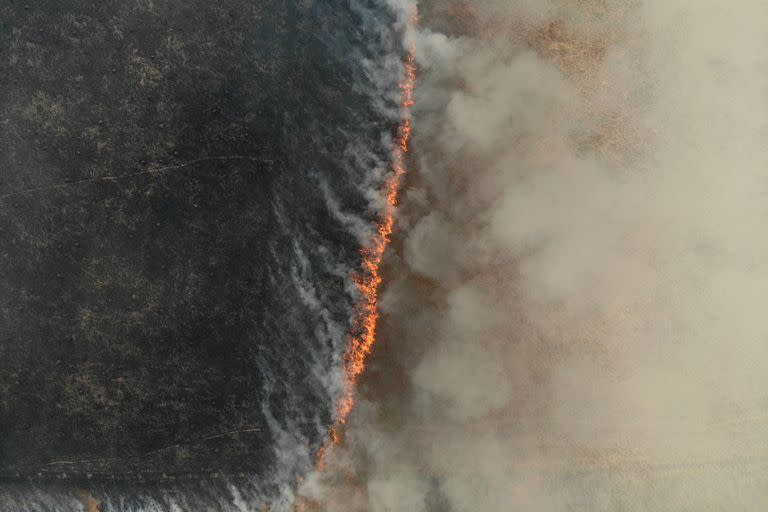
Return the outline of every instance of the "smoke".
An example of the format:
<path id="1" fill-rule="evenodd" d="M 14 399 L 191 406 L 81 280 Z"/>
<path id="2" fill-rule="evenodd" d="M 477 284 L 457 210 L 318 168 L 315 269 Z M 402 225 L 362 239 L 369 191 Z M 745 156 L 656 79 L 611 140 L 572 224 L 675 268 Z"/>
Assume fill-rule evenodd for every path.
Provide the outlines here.
<path id="1" fill-rule="evenodd" d="M 329 511 L 382 511 L 753 510 L 768 510 L 768 299 L 768 174 L 768 47 L 763 31 L 768 9 L 762 1 L 618 0 L 485 1 L 431 0 L 420 5 L 420 29 L 407 35 L 416 48 L 419 75 L 414 112 L 413 167 L 402 202 L 396 244 L 387 256 L 380 332 L 356 410 L 350 416 L 344 442 L 327 454 L 325 468 L 306 480 L 301 492 Z"/>

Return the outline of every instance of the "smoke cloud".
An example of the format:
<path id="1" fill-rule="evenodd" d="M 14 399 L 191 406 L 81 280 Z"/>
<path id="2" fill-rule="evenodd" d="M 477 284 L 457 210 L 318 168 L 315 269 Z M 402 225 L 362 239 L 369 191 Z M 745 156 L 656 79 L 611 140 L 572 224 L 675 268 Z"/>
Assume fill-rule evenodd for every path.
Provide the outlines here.
<path id="1" fill-rule="evenodd" d="M 768 8 L 764 1 L 620 0 L 433 0 L 421 2 L 419 28 L 407 36 L 415 46 L 420 75 L 415 97 L 412 171 L 403 198 L 395 243 L 387 257 L 378 340 L 342 443 L 327 454 L 325 467 L 306 480 L 301 492 L 329 511 L 594 511 L 768 510 L 768 238 L 763 233 L 768 221 L 768 50 L 764 29 Z"/>

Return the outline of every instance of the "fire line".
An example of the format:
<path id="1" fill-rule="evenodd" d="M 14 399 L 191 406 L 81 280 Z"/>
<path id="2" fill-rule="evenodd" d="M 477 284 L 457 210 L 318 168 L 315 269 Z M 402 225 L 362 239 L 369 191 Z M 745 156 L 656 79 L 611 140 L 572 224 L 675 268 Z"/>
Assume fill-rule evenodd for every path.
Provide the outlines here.
<path id="1" fill-rule="evenodd" d="M 365 363 L 375 341 L 377 321 L 379 316 L 377 303 L 379 287 L 382 281 L 380 273 L 380 264 L 393 232 L 398 195 L 406 171 L 405 156 L 409 148 L 411 125 L 408 112 L 413 104 L 413 89 L 415 78 L 414 50 L 410 50 L 405 62 L 406 74 L 401 86 L 403 118 L 399 127 L 396 143 L 393 152 L 392 172 L 385 182 L 382 191 L 386 201 L 379 225 L 373 238 L 361 251 L 362 257 L 362 271 L 355 275 L 354 280 L 361 298 L 356 307 L 353 330 L 356 334 L 351 339 L 344 358 L 345 372 L 345 389 L 336 412 L 337 425 L 344 425 L 354 403 L 354 388 L 358 378 L 365 368 Z"/>
<path id="2" fill-rule="evenodd" d="M 340 441 L 340 430 L 345 424 L 355 402 L 355 387 L 359 377 L 365 369 L 366 360 L 371 351 L 376 339 L 376 328 L 379 317 L 378 308 L 378 294 L 381 283 L 380 265 L 385 251 L 390 242 L 395 222 L 395 213 L 398 202 L 398 196 L 406 171 L 405 155 L 409 150 L 411 134 L 411 124 L 410 111 L 414 103 L 414 89 L 416 77 L 415 48 L 411 45 L 404 61 L 405 73 L 399 85 L 401 118 L 394 143 L 391 165 L 392 169 L 382 186 L 382 195 L 386 201 L 373 237 L 361 250 L 362 261 L 360 270 L 352 277 L 360 297 L 355 307 L 352 332 L 344 357 L 344 375 L 343 390 L 336 409 L 335 425 L 330 429 L 330 442 L 337 445 Z M 323 446 L 317 456 L 317 468 L 322 469 L 324 456 L 327 446 Z M 417 18 L 415 14 L 410 21 L 410 27 L 415 26 Z"/>
<path id="3" fill-rule="evenodd" d="M 338 401 L 335 413 L 335 423 L 330 429 L 329 438 L 319 449 L 316 458 L 316 471 L 322 471 L 325 467 L 325 458 L 331 446 L 340 444 L 342 430 L 355 404 L 355 388 L 359 377 L 365 369 L 366 360 L 376 340 L 376 328 L 379 317 L 378 306 L 378 293 L 382 281 L 380 267 L 384 254 L 393 234 L 398 197 L 406 171 L 405 157 L 410 148 L 411 128 L 411 108 L 414 104 L 414 90 L 416 78 L 415 46 L 411 44 L 404 61 L 404 75 L 399 84 L 401 118 L 393 145 L 391 171 L 382 185 L 381 192 L 385 202 L 372 238 L 359 250 L 362 258 L 361 267 L 352 277 L 360 297 L 354 308 L 351 333 L 343 361 L 344 378 L 342 394 Z M 318 509 L 319 504 L 302 499 L 294 508 L 294 512 Z M 415 11 L 408 24 L 407 30 L 414 29 L 419 19 Z"/>

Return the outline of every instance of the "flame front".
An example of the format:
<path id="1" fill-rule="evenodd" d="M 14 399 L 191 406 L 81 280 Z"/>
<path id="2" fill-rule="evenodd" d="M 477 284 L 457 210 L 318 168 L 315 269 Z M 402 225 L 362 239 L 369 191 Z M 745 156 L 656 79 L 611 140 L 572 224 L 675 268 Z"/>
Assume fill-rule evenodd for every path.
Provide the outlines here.
<path id="1" fill-rule="evenodd" d="M 365 368 L 366 360 L 375 342 L 378 317 L 378 293 L 381 282 L 380 265 L 394 229 L 395 211 L 398 201 L 398 195 L 406 171 L 405 156 L 409 149 L 411 130 L 410 110 L 414 103 L 414 88 L 416 73 L 414 48 L 411 47 L 405 61 L 405 74 L 400 86 L 402 120 L 399 126 L 393 151 L 392 170 L 382 187 L 382 194 L 386 201 L 375 233 L 369 243 L 361 249 L 362 260 L 361 269 L 353 278 L 360 297 L 355 309 L 352 335 L 344 357 L 345 376 L 343 393 L 336 411 L 336 426 L 332 429 L 331 438 L 334 444 L 338 443 L 339 437 L 338 427 L 344 425 L 354 405 L 355 386 L 358 378 Z"/>
<path id="2" fill-rule="evenodd" d="M 404 75 L 399 84 L 401 119 L 393 146 L 391 170 L 382 186 L 381 193 L 385 200 L 373 237 L 360 250 L 362 258 L 361 267 L 353 277 L 359 296 L 355 309 L 350 339 L 343 359 L 344 369 L 342 393 L 337 405 L 334 426 L 330 429 L 328 441 L 321 446 L 316 457 L 316 471 L 323 471 L 329 448 L 341 442 L 341 431 L 355 403 L 355 388 L 359 377 L 365 369 L 366 360 L 376 340 L 376 328 L 379 317 L 378 306 L 378 292 L 382 281 L 380 266 L 386 249 L 390 242 L 395 223 L 395 214 L 399 194 L 406 171 L 405 156 L 409 149 L 411 134 L 411 108 L 414 104 L 414 89 L 416 77 L 415 47 L 411 45 L 404 63 Z M 293 510 L 297 512 L 320 510 L 321 504 L 301 497 Z M 408 29 L 415 27 L 417 19 L 415 14 L 410 20 Z"/>

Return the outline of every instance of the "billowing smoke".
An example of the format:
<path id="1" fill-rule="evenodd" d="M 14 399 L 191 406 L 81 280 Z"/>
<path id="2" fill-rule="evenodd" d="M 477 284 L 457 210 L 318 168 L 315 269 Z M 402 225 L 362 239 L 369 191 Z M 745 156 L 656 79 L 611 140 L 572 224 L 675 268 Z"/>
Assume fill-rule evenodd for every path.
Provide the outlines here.
<path id="1" fill-rule="evenodd" d="M 327 455 L 324 469 L 308 479 L 301 491 L 329 511 L 420 512 L 615 510 L 768 510 L 768 236 L 768 47 L 764 33 L 768 9 L 762 0 L 723 2 L 695 0 L 424 0 L 414 40 L 419 68 L 410 179 L 402 198 L 397 239 L 388 256 L 378 341 L 343 441 Z"/>

